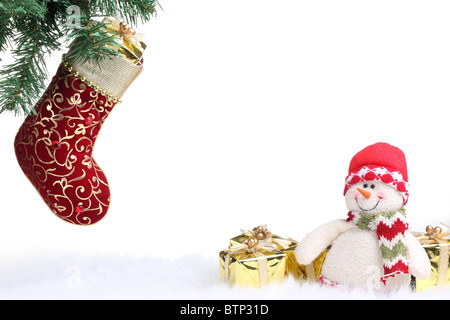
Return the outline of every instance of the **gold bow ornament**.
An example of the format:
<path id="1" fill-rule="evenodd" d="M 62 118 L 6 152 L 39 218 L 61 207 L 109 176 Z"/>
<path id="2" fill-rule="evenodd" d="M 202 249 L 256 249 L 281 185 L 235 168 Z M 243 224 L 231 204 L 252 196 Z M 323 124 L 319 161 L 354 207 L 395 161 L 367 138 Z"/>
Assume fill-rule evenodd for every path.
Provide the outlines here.
<path id="1" fill-rule="evenodd" d="M 450 286 L 450 248 L 449 227 L 441 222 L 439 225 L 435 227 L 428 225 L 425 230 L 425 233 L 421 232 L 412 232 L 413 234 L 425 250 L 430 260 L 432 272 L 431 276 L 426 279 L 416 279 L 416 291 L 422 291 L 431 287 L 435 287 L 436 288 L 446 286 L 444 285 Z"/>
<path id="2" fill-rule="evenodd" d="M 290 237 L 284 238 L 274 234 L 267 228 L 267 225 L 263 224 L 251 229 L 241 229 L 241 234 L 230 239 L 229 244 L 229 248 L 239 244 L 244 243 L 250 239 L 254 238 L 268 242 L 276 245 L 276 249 L 286 254 L 286 262 L 285 266 L 287 275 L 291 276 L 302 282 L 308 281 L 315 282 L 320 275 L 322 266 L 329 249 L 328 248 L 323 252 L 309 265 L 300 265 L 295 256 L 295 249 L 298 244 L 298 242 Z"/>
<path id="3" fill-rule="evenodd" d="M 229 243 L 229 247 L 238 244 L 245 242 L 246 239 L 255 238 L 259 240 L 263 240 L 266 242 L 273 243 L 276 245 L 276 249 L 281 251 L 287 249 L 292 246 L 296 245 L 297 243 L 296 241 L 290 238 L 285 239 L 271 233 L 271 232 L 267 227 L 267 225 L 260 225 L 250 230 L 248 229 L 241 229 L 241 234 L 237 236 L 232 238 Z"/>
<path id="4" fill-rule="evenodd" d="M 141 61 L 144 52 L 146 48 L 146 44 L 144 42 L 145 35 L 137 32 L 132 28 L 125 23 L 113 18 L 107 17 L 103 19 L 102 23 L 104 23 L 107 31 L 116 38 L 116 43 L 108 45 L 110 48 L 118 52 L 122 56 L 134 64 L 138 65 Z"/>
<path id="5" fill-rule="evenodd" d="M 230 285 L 237 284 L 241 286 L 261 287 L 269 283 L 278 281 L 281 282 L 284 280 L 285 272 L 286 254 L 276 249 L 276 244 L 254 237 L 246 239 L 242 243 L 238 243 L 225 250 L 221 251 L 219 255 L 220 261 L 220 278 Z"/>

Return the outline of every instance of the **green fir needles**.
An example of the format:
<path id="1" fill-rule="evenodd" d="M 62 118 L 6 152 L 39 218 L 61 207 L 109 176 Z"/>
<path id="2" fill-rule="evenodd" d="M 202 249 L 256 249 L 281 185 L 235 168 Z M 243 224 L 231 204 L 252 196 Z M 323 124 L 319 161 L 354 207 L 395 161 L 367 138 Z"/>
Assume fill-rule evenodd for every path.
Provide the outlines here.
<path id="1" fill-rule="evenodd" d="M 118 54 L 105 44 L 115 42 L 115 38 L 106 32 L 103 24 L 99 22 L 106 16 L 115 17 L 126 22 L 131 25 L 148 22 L 156 13 L 156 8 L 159 4 L 157 0 L 29 0 L 0 0 L 0 63 L 4 58 L 6 53 L 12 55 L 13 63 L 4 66 L 0 72 L 0 114 L 6 111 L 27 115 L 33 112 L 33 107 L 45 89 L 45 84 L 48 77 L 45 58 L 53 52 L 59 50 L 61 46 L 69 41 L 76 44 L 70 51 L 71 56 L 83 61 L 92 60 L 97 61 Z"/>

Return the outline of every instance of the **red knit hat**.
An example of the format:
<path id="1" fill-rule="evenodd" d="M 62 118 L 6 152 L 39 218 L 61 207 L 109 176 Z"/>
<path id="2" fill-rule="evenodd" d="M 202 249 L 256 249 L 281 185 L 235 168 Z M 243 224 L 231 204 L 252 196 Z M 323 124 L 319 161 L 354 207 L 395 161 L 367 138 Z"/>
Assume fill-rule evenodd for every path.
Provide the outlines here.
<path id="1" fill-rule="evenodd" d="M 397 189 L 403 196 L 405 205 L 407 203 L 409 195 L 409 185 L 408 180 L 406 159 L 404 153 L 398 148 L 387 143 L 375 143 L 358 152 L 352 159 L 349 166 L 349 171 L 345 183 L 344 196 L 352 184 L 364 181 L 380 181 L 390 185 Z"/>

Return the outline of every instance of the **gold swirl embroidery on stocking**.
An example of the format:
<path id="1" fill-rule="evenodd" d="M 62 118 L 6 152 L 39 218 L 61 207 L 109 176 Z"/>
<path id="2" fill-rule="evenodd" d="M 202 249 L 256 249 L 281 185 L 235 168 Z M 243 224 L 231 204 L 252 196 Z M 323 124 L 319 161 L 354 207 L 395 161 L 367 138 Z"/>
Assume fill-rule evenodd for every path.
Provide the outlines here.
<path id="1" fill-rule="evenodd" d="M 101 185 L 108 186 L 107 182 L 102 180 L 98 175 L 101 170 L 92 157 L 93 147 L 98 134 L 95 130 L 100 130 L 101 121 L 105 120 L 116 103 L 114 98 L 106 100 L 99 98 L 105 93 L 98 90 L 91 90 L 88 101 L 83 101 L 81 96 L 89 86 L 89 82 L 79 84 L 79 76 L 75 77 L 70 70 L 66 70 L 52 84 L 46 94 L 41 98 L 42 109 L 35 115 L 28 117 L 18 134 L 18 150 L 24 153 L 21 157 L 24 162 L 22 168 L 27 176 L 38 191 L 45 191 L 49 176 L 58 177 L 52 187 L 58 186 L 56 194 L 47 189 L 46 194 L 39 192 L 54 214 L 70 223 L 74 220 L 81 224 L 90 224 L 93 220 L 86 215 L 92 213 L 100 215 L 109 207 L 110 196 L 105 203 L 98 195 L 102 192 Z M 72 177 L 77 162 L 88 169 L 93 169 L 94 175 L 88 178 L 83 168 L 82 173 L 79 177 Z M 68 151 L 65 159 L 58 159 L 55 150 L 52 145 L 55 135 L 60 145 L 59 148 L 64 148 Z M 73 90 L 74 94 L 65 98 L 60 91 L 60 84 Z M 64 121 L 68 128 L 74 129 L 73 134 L 67 131 L 59 132 L 59 125 Z M 72 204 L 69 193 L 70 189 L 81 202 Z M 85 125 L 83 121 L 88 114 L 94 119 L 91 125 Z M 75 186 L 73 183 L 84 179 L 88 179 L 87 184 Z M 82 203 L 86 210 L 78 213 L 75 208 Z M 65 111 L 76 111 L 76 116 L 64 116 Z M 29 154 L 27 146 L 34 146 L 33 154 Z M 78 153 L 86 153 L 90 155 L 81 155 L 83 159 L 77 157 Z M 64 108 L 60 105 L 65 101 L 69 106 Z M 43 116 L 42 111 L 48 112 L 50 116 Z M 94 199 L 98 206 L 93 207 Z"/>

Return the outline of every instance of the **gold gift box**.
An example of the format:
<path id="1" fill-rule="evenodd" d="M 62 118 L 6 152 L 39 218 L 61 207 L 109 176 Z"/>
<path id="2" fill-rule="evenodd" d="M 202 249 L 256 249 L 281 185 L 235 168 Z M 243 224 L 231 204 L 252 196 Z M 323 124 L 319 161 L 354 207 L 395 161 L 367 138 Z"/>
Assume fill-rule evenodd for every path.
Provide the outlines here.
<path id="1" fill-rule="evenodd" d="M 242 287 L 244 286 L 259 287 L 266 284 L 276 282 L 283 282 L 285 275 L 286 256 L 285 253 L 275 250 L 268 251 L 266 250 L 259 250 L 257 254 L 253 252 L 243 251 L 224 250 L 219 253 L 220 261 L 220 278 L 230 284 L 236 284 Z M 264 275 L 260 272 L 264 270 Z"/>
<path id="2" fill-rule="evenodd" d="M 125 24 L 123 26 L 127 29 L 124 29 L 119 21 L 113 18 L 104 18 L 102 23 L 104 23 L 107 31 L 112 35 L 120 40 L 120 45 L 109 45 L 110 48 L 116 50 L 120 55 L 128 60 L 134 64 L 139 64 L 143 56 L 143 54 L 146 48 L 146 44 L 140 40 L 141 35 L 135 34 L 135 32 Z"/>
<path id="3" fill-rule="evenodd" d="M 439 287 L 450 286 L 450 239 L 446 237 L 449 234 L 446 232 L 442 232 L 442 228 L 446 231 L 448 227 L 441 223 L 438 227 L 434 228 L 430 226 L 427 227 L 427 232 L 423 233 L 413 232 L 413 233 L 422 245 L 429 258 L 431 266 L 431 275 L 426 279 L 415 279 L 415 288 L 417 292 Z M 440 228 L 439 232 L 435 234 L 436 228 Z"/>
<path id="4" fill-rule="evenodd" d="M 323 264 L 325 260 L 327 254 L 332 246 L 330 246 L 322 252 L 313 262 L 308 265 L 300 265 L 294 255 L 295 263 L 296 264 L 292 263 L 293 268 L 289 271 L 295 278 L 300 280 L 303 282 L 307 281 L 312 282 L 316 282 L 321 274 Z"/>
<path id="5" fill-rule="evenodd" d="M 449 253 L 450 243 L 450 239 L 446 245 L 440 244 L 435 244 L 423 245 L 423 249 L 424 248 L 430 260 L 431 266 L 431 275 L 426 279 L 416 279 L 416 291 L 423 291 L 430 288 L 435 288 L 443 286 L 450 286 L 450 259 L 448 259 Z M 440 258 L 447 256 L 446 262 Z"/>
<path id="6" fill-rule="evenodd" d="M 291 238 L 285 238 L 275 235 L 270 234 L 270 240 L 276 245 L 276 249 L 286 254 L 286 274 L 292 276 L 296 279 L 303 281 L 309 281 L 313 282 L 317 280 L 321 273 L 322 266 L 326 256 L 331 246 L 325 250 L 309 265 L 300 265 L 295 256 L 295 250 L 298 243 L 297 241 Z M 262 225 L 249 231 L 243 229 L 243 233 L 230 239 L 229 246 L 230 247 L 240 244 L 245 240 L 250 238 L 257 233 L 257 228 L 262 228 L 263 231 L 266 230 L 266 225 Z"/>

